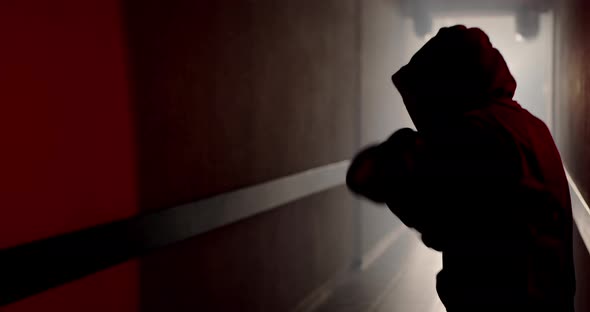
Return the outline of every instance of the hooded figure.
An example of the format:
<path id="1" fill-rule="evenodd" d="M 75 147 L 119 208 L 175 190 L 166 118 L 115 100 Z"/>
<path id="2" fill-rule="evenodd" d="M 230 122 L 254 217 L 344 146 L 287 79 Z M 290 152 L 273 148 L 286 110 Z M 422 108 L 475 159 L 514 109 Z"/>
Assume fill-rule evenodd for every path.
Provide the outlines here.
<path id="1" fill-rule="evenodd" d="M 443 269 L 437 276 L 437 291 L 448 312 L 465 311 L 533 311 L 572 312 L 575 287 L 572 250 L 572 216 L 568 185 L 560 157 L 551 135 L 544 123 L 532 115 L 512 99 L 516 88 L 516 83 L 499 51 L 493 47 L 485 33 L 479 29 L 455 26 L 443 29 L 391 78 L 400 93 L 417 130 L 403 129 L 396 132 L 385 143 L 367 148 L 355 157 L 347 174 L 347 184 L 353 192 L 388 206 L 406 225 L 418 231 L 427 246 L 443 253 Z"/>

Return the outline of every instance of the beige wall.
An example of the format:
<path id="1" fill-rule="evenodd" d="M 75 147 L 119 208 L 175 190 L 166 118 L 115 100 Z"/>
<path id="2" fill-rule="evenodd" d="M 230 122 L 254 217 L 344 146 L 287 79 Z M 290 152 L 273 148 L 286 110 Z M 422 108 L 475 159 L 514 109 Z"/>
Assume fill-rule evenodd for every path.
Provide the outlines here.
<path id="1" fill-rule="evenodd" d="M 360 105 L 361 145 L 365 146 L 384 140 L 395 131 L 404 127 L 412 127 L 412 123 L 403 104 L 401 97 L 391 81 L 391 76 L 402 66 L 409 61 L 410 56 L 405 51 L 407 32 L 411 31 L 404 22 L 406 18 L 401 15 L 398 5 L 395 1 L 369 0 L 362 1 L 361 46 L 361 97 Z M 399 220 L 384 206 L 380 206 L 362 200 L 359 214 L 361 230 L 361 252 L 368 252 L 386 234 L 399 226 Z"/>

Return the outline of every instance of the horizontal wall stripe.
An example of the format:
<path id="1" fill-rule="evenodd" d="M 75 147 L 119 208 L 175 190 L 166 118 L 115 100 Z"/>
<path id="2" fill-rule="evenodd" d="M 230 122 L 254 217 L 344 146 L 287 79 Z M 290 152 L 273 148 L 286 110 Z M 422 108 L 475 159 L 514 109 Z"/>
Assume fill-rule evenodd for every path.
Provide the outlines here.
<path id="1" fill-rule="evenodd" d="M 566 170 L 566 173 L 570 188 L 570 194 L 572 205 L 572 209 L 573 217 L 579 232 L 585 244 L 587 249 L 590 250 L 590 209 L 587 203 L 584 199 L 576 184 L 572 178 Z"/>
<path id="2" fill-rule="evenodd" d="M 128 260 L 154 249 L 166 246 L 270 210 L 297 200 L 344 184 L 348 161 L 342 161 L 219 195 L 214 197 L 103 225 L 1 250 L 0 255 L 0 306 L 16 301 Z"/>

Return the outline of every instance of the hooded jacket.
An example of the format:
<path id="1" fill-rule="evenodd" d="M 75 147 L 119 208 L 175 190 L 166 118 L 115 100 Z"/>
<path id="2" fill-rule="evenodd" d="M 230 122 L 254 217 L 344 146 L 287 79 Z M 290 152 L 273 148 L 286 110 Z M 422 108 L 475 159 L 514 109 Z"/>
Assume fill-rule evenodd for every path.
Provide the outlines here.
<path id="1" fill-rule="evenodd" d="M 499 51 L 493 47 L 487 35 L 479 29 L 457 26 L 443 29 L 412 57 L 410 62 L 393 75 L 392 80 L 402 96 L 423 143 L 413 159 L 412 175 L 390 182 L 391 191 L 385 203 L 407 225 L 419 231 L 426 245 L 443 253 L 443 269 L 437 276 L 437 290 L 448 311 L 573 311 L 574 277 L 572 254 L 572 217 L 568 185 L 559 154 L 551 135 L 544 123 L 532 115 L 513 100 L 516 83 Z M 395 145 L 396 134 L 382 145 Z"/>

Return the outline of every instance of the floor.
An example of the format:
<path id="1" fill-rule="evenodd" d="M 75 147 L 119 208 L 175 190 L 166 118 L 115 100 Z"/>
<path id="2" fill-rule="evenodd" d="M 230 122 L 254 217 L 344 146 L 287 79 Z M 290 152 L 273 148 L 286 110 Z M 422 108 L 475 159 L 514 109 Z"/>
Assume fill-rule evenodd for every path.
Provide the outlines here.
<path id="1" fill-rule="evenodd" d="M 396 239 L 375 262 L 363 270 L 357 270 L 343 278 L 337 284 L 323 302 L 313 309 L 314 312 L 332 312 L 336 311 L 347 312 L 395 312 L 399 311 L 408 312 L 445 312 L 444 307 L 438 298 L 435 288 L 435 276 L 442 266 L 440 254 L 424 246 L 421 242 L 417 234 L 405 228 Z"/>

